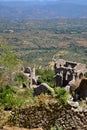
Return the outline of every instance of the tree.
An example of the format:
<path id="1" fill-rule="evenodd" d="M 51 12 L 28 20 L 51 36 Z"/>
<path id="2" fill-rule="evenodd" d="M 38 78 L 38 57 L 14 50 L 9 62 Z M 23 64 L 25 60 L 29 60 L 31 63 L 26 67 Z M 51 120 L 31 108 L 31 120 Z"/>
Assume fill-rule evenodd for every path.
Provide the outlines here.
<path id="1" fill-rule="evenodd" d="M 0 78 L 2 80 L 4 78 L 5 81 L 7 77 L 8 82 L 10 82 L 11 84 L 12 79 L 12 75 L 15 70 L 17 69 L 18 65 L 18 60 L 16 56 L 13 52 L 11 48 L 8 46 L 7 45 L 4 41 L 0 44 L 0 77 L 1 77 L 3 78 Z"/>

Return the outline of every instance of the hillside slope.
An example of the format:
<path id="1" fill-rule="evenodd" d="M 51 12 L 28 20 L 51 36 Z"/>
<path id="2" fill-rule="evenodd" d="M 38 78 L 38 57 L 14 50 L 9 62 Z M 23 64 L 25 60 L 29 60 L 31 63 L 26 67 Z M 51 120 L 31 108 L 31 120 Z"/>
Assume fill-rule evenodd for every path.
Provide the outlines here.
<path id="1" fill-rule="evenodd" d="M 41 1 L 37 2 L 33 1 L 34 2 L 13 2 L 9 1 L 11 2 L 0 2 L 0 18 L 5 19 L 23 20 L 32 19 L 44 19 L 61 18 L 79 18 L 83 17 L 81 18 L 87 17 L 87 4 L 85 5 L 78 4 L 73 2 L 73 3 L 68 2 L 70 1 L 65 2 L 55 1 L 56 2 L 51 1 L 45 2 L 47 1 L 43 2 L 39 2 Z"/>

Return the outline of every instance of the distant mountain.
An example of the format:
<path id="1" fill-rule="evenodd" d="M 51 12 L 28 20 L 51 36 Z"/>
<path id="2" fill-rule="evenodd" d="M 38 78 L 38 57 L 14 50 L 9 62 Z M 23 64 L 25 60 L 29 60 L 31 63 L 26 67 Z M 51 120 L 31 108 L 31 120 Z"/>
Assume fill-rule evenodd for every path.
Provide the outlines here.
<path id="1" fill-rule="evenodd" d="M 36 19 L 45 19 L 62 18 L 87 18 L 87 4 L 82 4 L 81 5 L 81 0 L 80 1 L 80 2 L 74 2 L 67 0 L 62 0 L 62 2 L 59 1 L 61 0 L 55 0 L 55 2 L 51 1 L 47 0 L 49 1 L 41 1 L 35 2 L 36 1 L 31 2 L 33 1 L 28 2 L 30 1 L 22 2 L 24 1 L 20 2 L 0 2 L 0 19 L 8 19 L 19 20 Z"/>

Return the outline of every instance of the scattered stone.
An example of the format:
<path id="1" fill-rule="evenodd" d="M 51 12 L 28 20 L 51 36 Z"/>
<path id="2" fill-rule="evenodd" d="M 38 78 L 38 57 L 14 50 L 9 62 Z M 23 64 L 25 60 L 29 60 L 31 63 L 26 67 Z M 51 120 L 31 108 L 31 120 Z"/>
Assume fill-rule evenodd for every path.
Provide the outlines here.
<path id="1" fill-rule="evenodd" d="M 79 103 L 77 102 L 69 101 L 68 99 L 68 104 L 75 108 L 79 107 Z"/>
<path id="2" fill-rule="evenodd" d="M 80 105 L 76 102 L 75 106 L 72 102 L 72 106 L 70 105 L 68 105 L 64 107 L 64 106 L 60 108 L 59 105 L 60 104 L 54 103 L 55 104 L 51 104 L 48 106 L 44 105 L 46 104 L 42 104 L 39 106 L 33 106 L 29 107 L 19 110 L 15 111 L 13 116 L 15 120 L 15 115 L 17 114 L 16 120 L 18 124 L 19 123 L 21 127 L 32 128 L 38 127 L 37 128 L 41 127 L 40 130 L 42 130 L 43 127 L 44 130 L 47 129 L 45 130 L 50 130 L 51 128 L 51 126 L 58 126 L 65 130 L 72 130 L 72 129 L 73 128 L 73 130 L 83 130 L 87 130 L 87 111 L 84 111 Z M 38 130 L 40 129 L 31 129 L 34 130 Z M 21 119 L 20 117 L 21 114 Z M 74 129 L 73 127 L 75 127 Z"/>

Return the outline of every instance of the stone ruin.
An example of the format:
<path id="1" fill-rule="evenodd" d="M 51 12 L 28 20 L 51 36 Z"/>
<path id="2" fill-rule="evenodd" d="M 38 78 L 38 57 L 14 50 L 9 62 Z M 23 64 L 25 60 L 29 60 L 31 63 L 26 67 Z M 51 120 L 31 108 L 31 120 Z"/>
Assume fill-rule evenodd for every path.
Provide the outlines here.
<path id="1" fill-rule="evenodd" d="M 79 87 L 75 89 L 74 100 L 74 101 L 81 98 L 85 100 L 87 97 L 87 78 L 83 78 L 80 83 Z"/>
<path id="2" fill-rule="evenodd" d="M 36 75 L 35 72 L 35 68 L 27 67 L 21 67 L 21 71 L 25 74 L 30 82 L 28 86 L 29 88 L 33 89 L 34 93 L 32 94 L 35 96 L 37 96 L 43 93 L 43 94 L 53 92 L 51 91 L 55 91 L 46 83 L 44 83 L 38 84 L 37 81 L 40 76 L 41 75 Z M 22 86 L 21 89 L 23 86 L 22 84 Z M 27 86 L 26 85 L 26 87 L 27 87 Z"/>
<path id="3" fill-rule="evenodd" d="M 87 79 L 83 77 L 85 76 L 84 75 L 87 71 L 86 64 L 78 63 L 76 62 L 66 61 L 62 59 L 59 59 L 59 60 L 55 62 L 54 68 L 55 74 L 56 86 L 62 87 L 66 87 L 67 91 L 71 92 L 71 93 L 75 90 L 76 93 L 80 93 L 78 94 L 83 98 L 85 96 L 86 98 L 87 94 L 87 86 L 86 88 L 87 84 Z M 83 85 L 83 80 L 85 81 L 84 85 L 85 87 L 81 87 L 82 83 Z M 83 88 L 84 88 L 84 91 L 82 95 L 81 92 Z M 84 96 L 82 96 L 83 94 Z"/>
<path id="4" fill-rule="evenodd" d="M 22 67 L 21 70 L 28 78 L 30 82 L 29 85 L 30 88 L 32 88 L 34 84 L 35 86 L 37 84 L 38 76 L 36 76 L 35 72 L 35 68 L 33 67 L 34 68 L 28 67 Z"/>
<path id="5" fill-rule="evenodd" d="M 83 98 L 87 97 L 87 79 L 83 77 L 85 76 L 84 75 L 87 71 L 86 65 L 84 64 L 68 61 L 62 60 L 64 59 L 58 59 L 60 60 L 56 61 L 54 66 L 55 76 L 54 75 L 56 82 L 56 86 L 63 87 L 65 87 L 67 91 L 71 93 L 72 95 L 74 91 L 74 95 L 73 96 L 76 100 L 76 95 L 79 95 L 78 98 L 80 97 Z M 46 84 L 45 85 L 43 84 L 37 85 L 37 81 L 39 76 L 36 76 L 35 72 L 35 68 L 27 67 L 23 67 L 22 70 L 27 77 L 28 77 L 29 81 L 29 87 L 33 89 L 34 89 L 35 96 L 36 95 L 40 95 L 42 93 L 46 93 L 48 92 L 48 88 Z M 81 87 L 82 86 L 84 87 Z"/>
<path id="6" fill-rule="evenodd" d="M 45 130 L 51 130 L 52 126 L 55 130 L 60 130 L 58 129 L 65 130 L 87 130 L 87 106 L 86 108 L 78 106 L 76 107 L 72 107 L 72 106 L 68 104 L 65 106 L 60 106 L 59 102 L 52 102 L 51 98 L 49 98 L 45 103 L 41 102 L 40 103 L 39 105 L 34 105 L 34 104 L 29 106 L 25 108 L 20 109 L 13 109 L 15 110 L 11 112 L 11 117 L 10 123 L 14 123 L 14 125 L 19 126 L 21 130 L 21 127 L 28 128 L 30 130 L 32 128 L 36 128 L 40 127 L 44 129 Z M 54 126 L 56 127 L 53 127 Z"/>

